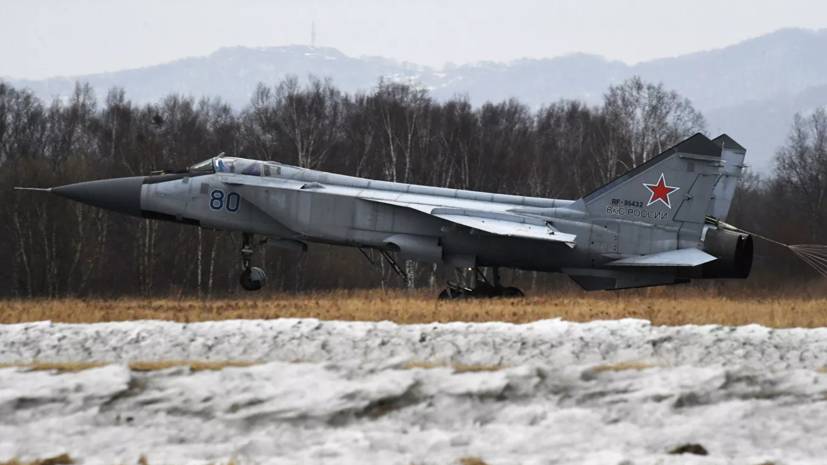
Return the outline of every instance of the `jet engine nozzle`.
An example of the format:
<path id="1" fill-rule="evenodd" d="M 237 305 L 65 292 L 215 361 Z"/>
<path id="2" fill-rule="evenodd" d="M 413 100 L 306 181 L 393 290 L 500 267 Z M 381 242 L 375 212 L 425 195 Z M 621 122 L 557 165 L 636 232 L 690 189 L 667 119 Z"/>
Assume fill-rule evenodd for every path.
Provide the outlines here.
<path id="1" fill-rule="evenodd" d="M 709 229 L 706 234 L 703 251 L 718 258 L 716 260 L 703 264 L 700 268 L 701 278 L 715 278 L 746 279 L 749 275 L 752 267 L 754 250 L 753 239 L 751 235 L 720 229 Z"/>

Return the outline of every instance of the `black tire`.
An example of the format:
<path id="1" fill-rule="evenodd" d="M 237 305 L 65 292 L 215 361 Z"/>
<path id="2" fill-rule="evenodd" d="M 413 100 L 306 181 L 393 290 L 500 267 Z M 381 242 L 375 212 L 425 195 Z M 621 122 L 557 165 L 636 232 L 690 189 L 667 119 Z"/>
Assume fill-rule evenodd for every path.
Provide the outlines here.
<path id="1" fill-rule="evenodd" d="M 524 298 L 525 296 L 523 292 L 519 289 L 515 287 L 507 287 L 502 290 L 500 297 L 505 298 Z"/>
<path id="2" fill-rule="evenodd" d="M 499 296 L 498 288 L 495 287 L 487 283 L 480 281 L 478 281 L 473 289 L 470 294 L 470 297 L 475 298 L 486 298 L 490 299 Z"/>
<path id="3" fill-rule="evenodd" d="M 266 283 L 266 275 L 262 269 L 255 267 L 246 268 L 241 274 L 240 281 L 242 288 L 248 291 L 257 291 L 264 287 Z"/>

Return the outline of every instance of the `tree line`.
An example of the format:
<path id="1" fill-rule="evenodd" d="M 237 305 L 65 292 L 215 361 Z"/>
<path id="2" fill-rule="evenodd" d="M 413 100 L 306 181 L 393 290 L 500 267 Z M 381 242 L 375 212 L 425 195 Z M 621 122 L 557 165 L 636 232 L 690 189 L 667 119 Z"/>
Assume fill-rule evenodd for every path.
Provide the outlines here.
<path id="1" fill-rule="evenodd" d="M 562 100 L 534 109 L 515 99 L 472 106 L 467 95 L 460 95 L 438 102 L 420 85 L 381 80 L 368 92 L 349 94 L 339 91 L 329 79 L 288 77 L 272 87 L 259 84 L 246 107 L 236 110 L 218 98 L 196 98 L 174 94 L 147 105 L 131 103 L 123 89 L 113 88 L 100 100 L 88 84 L 77 84 L 72 95 L 45 103 L 27 90 L 0 83 L 0 241 L 0 298 L 86 296 L 179 296 L 218 297 L 238 293 L 239 235 L 127 217 L 39 193 L 13 191 L 13 185 L 47 187 L 111 177 L 144 175 L 152 171 L 185 167 L 219 154 L 276 161 L 314 169 L 383 180 L 532 196 L 576 199 L 642 163 L 684 138 L 706 129 L 703 115 L 685 98 L 659 84 L 648 83 L 636 77 L 608 88 L 600 106 L 589 106 L 578 100 Z M 763 179 L 751 174 L 741 181 L 729 220 L 739 226 L 791 243 L 824 243 L 827 216 L 827 115 L 820 111 L 795 117 L 788 144 L 778 150 L 773 173 Z M 373 287 L 389 277 L 390 269 L 375 275 L 358 251 L 313 244 L 306 255 L 262 245 L 257 261 L 268 272 L 270 291 Z M 752 286 L 781 286 L 784 281 L 815 278 L 813 272 L 780 251 L 759 249 L 771 266 L 755 265 L 767 277 L 752 279 Z M 437 287 L 451 270 L 409 263 L 415 287 Z M 517 272 L 509 276 L 531 287 L 552 288 L 563 284 L 557 277 Z"/>

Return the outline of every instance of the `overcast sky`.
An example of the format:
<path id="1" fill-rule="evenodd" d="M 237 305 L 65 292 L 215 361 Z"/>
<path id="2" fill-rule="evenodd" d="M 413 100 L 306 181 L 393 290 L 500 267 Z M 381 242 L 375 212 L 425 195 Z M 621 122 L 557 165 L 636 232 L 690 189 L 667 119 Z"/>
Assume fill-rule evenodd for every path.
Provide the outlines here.
<path id="1" fill-rule="evenodd" d="M 344 1 L 206 0 L 0 0 L 0 76 L 36 79 L 58 75 L 76 75 L 133 68 L 162 63 L 184 57 L 205 55 L 225 46 L 271 46 L 310 43 L 312 21 L 316 23 L 317 45 L 334 47 L 351 56 L 376 55 L 438 67 L 447 62 L 464 63 L 483 60 L 504 61 L 525 57 L 552 57 L 574 52 L 588 52 L 630 63 L 721 47 L 785 27 L 827 28 L 827 0 L 698 0 L 686 1 L 658 0 L 484 0 L 466 1 L 430 0 L 348 0 Z"/>

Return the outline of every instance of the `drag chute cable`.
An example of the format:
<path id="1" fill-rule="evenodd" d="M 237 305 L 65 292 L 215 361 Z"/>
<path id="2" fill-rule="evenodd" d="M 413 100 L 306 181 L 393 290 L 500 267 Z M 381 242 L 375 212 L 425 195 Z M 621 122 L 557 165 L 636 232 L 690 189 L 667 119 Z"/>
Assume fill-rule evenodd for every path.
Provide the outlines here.
<path id="1" fill-rule="evenodd" d="M 718 220 L 717 223 L 720 227 L 737 232 L 748 234 L 758 238 L 781 246 L 787 248 L 806 263 L 812 267 L 823 276 L 827 278 L 827 246 L 821 245 L 789 245 L 736 227 Z"/>

